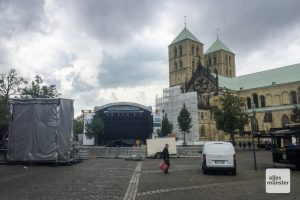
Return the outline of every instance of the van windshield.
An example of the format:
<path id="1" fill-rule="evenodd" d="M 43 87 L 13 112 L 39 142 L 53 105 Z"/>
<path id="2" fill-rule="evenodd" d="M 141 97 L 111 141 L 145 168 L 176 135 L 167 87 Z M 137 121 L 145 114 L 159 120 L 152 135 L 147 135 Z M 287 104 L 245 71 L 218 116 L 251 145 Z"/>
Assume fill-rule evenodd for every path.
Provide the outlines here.
<path id="1" fill-rule="evenodd" d="M 205 151 L 211 153 L 233 153 L 233 149 L 231 145 L 227 144 L 209 144 L 205 146 Z"/>

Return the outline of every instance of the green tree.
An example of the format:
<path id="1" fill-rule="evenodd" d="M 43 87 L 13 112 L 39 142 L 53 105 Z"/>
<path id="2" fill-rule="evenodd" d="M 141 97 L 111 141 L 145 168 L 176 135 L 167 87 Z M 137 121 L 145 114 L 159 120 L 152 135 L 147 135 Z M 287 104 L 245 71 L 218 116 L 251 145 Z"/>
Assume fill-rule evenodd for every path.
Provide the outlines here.
<path id="1" fill-rule="evenodd" d="M 22 77 L 19 74 L 15 69 L 11 69 L 7 74 L 0 74 L 0 134 L 3 133 L 7 132 L 10 115 L 9 110 L 9 101 L 12 97 L 17 96 L 19 96 L 20 92 L 22 89 L 27 83 L 27 81 Z M 0 139 L 1 141 L 1 136 Z"/>
<path id="2" fill-rule="evenodd" d="M 21 77 L 18 72 L 14 69 L 11 69 L 8 74 L 0 74 L 0 102 L 4 103 L 7 105 L 10 98 L 11 98 L 15 95 L 16 96 L 18 96 L 22 90 L 24 86 L 28 83 L 25 78 Z"/>
<path id="3" fill-rule="evenodd" d="M 21 95 L 22 93 L 22 98 L 54 98 L 60 96 L 61 94 L 57 92 L 56 87 L 55 85 L 46 86 L 42 84 L 44 82 L 41 76 L 37 75 L 34 81 L 32 81 L 30 86 L 23 89 L 22 90 Z"/>
<path id="4" fill-rule="evenodd" d="M 216 123 L 216 125 L 218 130 L 222 130 L 230 134 L 230 139 L 233 144 L 235 144 L 235 140 L 234 135 L 235 131 L 238 130 L 243 131 L 244 127 L 248 122 L 248 116 L 244 111 L 244 99 L 240 98 L 237 96 L 232 95 L 229 91 L 226 91 L 224 95 L 220 98 L 220 107 L 215 107 L 212 109 Z"/>
<path id="5" fill-rule="evenodd" d="M 86 131 L 85 133 L 87 137 L 87 138 L 92 139 L 90 138 L 95 138 L 95 142 L 97 146 L 98 144 L 99 137 L 103 134 L 104 125 L 103 121 L 101 117 L 94 116 L 91 121 L 90 123 L 86 124 L 85 131 Z"/>
<path id="6" fill-rule="evenodd" d="M 182 132 L 184 136 L 183 146 L 184 144 L 186 147 L 186 142 L 185 135 L 186 133 L 190 133 L 190 129 L 192 128 L 192 123 L 191 125 L 192 117 L 191 119 L 190 113 L 187 109 L 184 103 L 183 106 L 179 114 L 177 119 L 179 126 L 179 127 Z"/>
<path id="7" fill-rule="evenodd" d="M 292 111 L 293 113 L 291 118 L 291 122 L 292 121 L 295 123 L 300 123 L 300 110 L 297 106 L 296 104 Z"/>
<path id="8" fill-rule="evenodd" d="M 162 133 L 160 128 L 159 127 L 156 131 L 157 134 L 159 138 L 162 137 Z"/>
<path id="9" fill-rule="evenodd" d="M 83 134 L 84 128 L 84 122 L 83 115 L 78 116 L 75 120 L 74 118 L 73 129 L 74 135 L 77 140 L 78 140 L 78 134 Z"/>
<path id="10" fill-rule="evenodd" d="M 173 125 L 172 122 L 169 121 L 167 115 L 166 113 L 163 117 L 162 122 L 161 133 L 162 137 L 168 136 L 167 135 L 172 133 L 173 129 Z"/>

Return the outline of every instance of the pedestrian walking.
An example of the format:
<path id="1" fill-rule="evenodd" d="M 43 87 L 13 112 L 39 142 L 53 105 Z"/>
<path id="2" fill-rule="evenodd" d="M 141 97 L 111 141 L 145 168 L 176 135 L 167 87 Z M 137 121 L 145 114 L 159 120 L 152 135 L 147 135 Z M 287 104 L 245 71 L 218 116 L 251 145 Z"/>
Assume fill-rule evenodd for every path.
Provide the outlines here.
<path id="1" fill-rule="evenodd" d="M 163 158 L 164 162 L 168 165 L 168 168 L 163 172 L 167 174 L 168 174 L 168 170 L 170 166 L 170 162 L 169 158 L 170 160 L 168 148 L 169 146 L 170 145 L 166 144 L 163 150 Z"/>
<path id="2" fill-rule="evenodd" d="M 240 150 L 242 148 L 242 144 L 240 140 L 239 143 L 239 145 L 238 143 Z"/>
<path id="3" fill-rule="evenodd" d="M 248 141 L 248 146 L 249 150 L 251 146 L 251 142 L 249 141 Z"/>
<path id="4" fill-rule="evenodd" d="M 246 144 L 244 140 L 243 145 L 244 151 L 246 147 Z"/>

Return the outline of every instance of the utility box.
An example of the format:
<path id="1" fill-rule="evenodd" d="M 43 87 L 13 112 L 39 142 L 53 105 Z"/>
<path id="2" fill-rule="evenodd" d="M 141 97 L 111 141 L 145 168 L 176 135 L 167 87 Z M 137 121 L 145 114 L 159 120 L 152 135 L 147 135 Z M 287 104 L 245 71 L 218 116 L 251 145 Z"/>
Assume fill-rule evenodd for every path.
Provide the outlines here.
<path id="1" fill-rule="evenodd" d="M 73 125 L 74 113 L 73 100 L 58 98 L 49 99 L 13 99 L 11 103 L 11 118 L 8 138 L 7 157 L 7 162 L 71 162 L 71 154 L 73 147 Z"/>

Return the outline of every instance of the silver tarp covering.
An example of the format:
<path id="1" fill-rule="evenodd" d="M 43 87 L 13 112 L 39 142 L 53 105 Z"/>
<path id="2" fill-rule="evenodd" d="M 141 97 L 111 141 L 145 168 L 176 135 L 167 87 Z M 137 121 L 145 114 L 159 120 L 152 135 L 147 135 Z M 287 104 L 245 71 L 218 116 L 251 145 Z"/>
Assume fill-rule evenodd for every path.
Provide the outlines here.
<path id="1" fill-rule="evenodd" d="M 7 157 L 8 161 L 25 162 L 31 162 L 35 161 L 39 162 L 48 161 L 56 161 L 54 162 L 67 161 L 70 159 L 70 152 L 72 148 L 73 130 L 73 119 L 74 115 L 73 100 L 59 98 L 57 99 L 14 99 L 11 104 L 11 110 L 12 114 L 8 139 L 8 148 Z"/>

